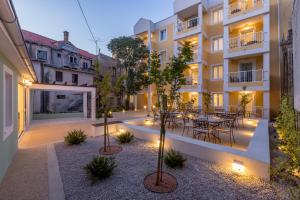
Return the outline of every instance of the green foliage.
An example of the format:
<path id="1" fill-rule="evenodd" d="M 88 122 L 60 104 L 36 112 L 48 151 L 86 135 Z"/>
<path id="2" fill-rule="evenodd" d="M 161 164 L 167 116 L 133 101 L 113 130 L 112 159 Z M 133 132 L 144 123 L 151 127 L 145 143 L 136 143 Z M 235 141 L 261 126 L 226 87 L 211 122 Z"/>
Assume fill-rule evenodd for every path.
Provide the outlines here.
<path id="1" fill-rule="evenodd" d="M 110 177 L 113 173 L 114 168 L 118 167 L 117 166 L 115 159 L 112 157 L 107 157 L 95 156 L 92 161 L 85 166 L 84 168 L 87 174 L 91 179 L 93 183 L 98 180 L 101 180 Z"/>
<path id="2" fill-rule="evenodd" d="M 204 92 L 203 95 L 203 102 L 206 114 L 207 113 L 209 113 L 211 109 L 212 99 L 212 94 L 210 93 Z"/>
<path id="3" fill-rule="evenodd" d="M 172 168 L 180 167 L 181 168 L 183 167 L 186 160 L 181 153 L 172 149 L 168 151 L 164 157 L 164 161 L 166 165 Z"/>
<path id="4" fill-rule="evenodd" d="M 84 131 L 80 130 L 71 130 L 73 131 L 69 131 L 67 136 L 64 138 L 65 142 L 65 144 L 70 145 L 77 145 L 85 141 L 87 137 L 84 133 Z"/>
<path id="5" fill-rule="evenodd" d="M 242 93 L 241 96 L 240 106 L 242 110 L 243 114 L 244 112 L 244 117 L 246 114 L 246 109 L 247 105 L 253 100 L 250 98 L 250 94 L 246 93 Z"/>
<path id="6" fill-rule="evenodd" d="M 129 132 L 124 132 L 126 133 L 123 133 L 117 136 L 117 141 L 121 144 L 129 143 L 134 139 L 134 135 L 133 134 Z"/>
<path id="7" fill-rule="evenodd" d="M 295 112 L 289 102 L 287 97 L 283 97 L 281 103 L 280 108 L 280 112 L 276 119 L 275 127 L 277 132 L 279 136 L 279 149 L 284 153 L 284 157 L 280 157 L 275 160 L 276 165 L 274 169 L 272 170 L 273 174 L 287 178 L 290 176 L 296 176 L 300 177 L 300 133 L 296 129 L 296 116 Z"/>
<path id="8" fill-rule="evenodd" d="M 147 71 L 148 63 L 147 63 L 149 55 L 149 50 L 141 39 L 137 38 L 127 37 L 123 36 L 118 38 L 112 39 L 108 45 L 108 48 L 119 62 L 120 63 L 119 67 L 124 68 L 126 73 L 122 81 L 121 79 L 118 85 L 118 91 L 120 95 L 124 95 L 124 91 L 127 95 L 127 100 L 125 101 L 126 109 L 129 109 L 129 100 L 131 95 L 134 95 L 144 87 L 148 86 L 149 83 L 147 75 Z M 121 85 L 121 81 L 123 82 L 122 86 Z M 125 84 L 123 83 L 125 79 Z"/>

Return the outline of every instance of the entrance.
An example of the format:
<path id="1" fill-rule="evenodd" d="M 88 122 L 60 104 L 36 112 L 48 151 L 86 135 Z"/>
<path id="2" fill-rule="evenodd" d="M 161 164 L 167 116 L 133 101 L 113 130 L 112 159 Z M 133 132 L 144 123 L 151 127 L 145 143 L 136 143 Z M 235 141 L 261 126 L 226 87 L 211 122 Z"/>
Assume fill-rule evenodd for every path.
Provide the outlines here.
<path id="1" fill-rule="evenodd" d="M 26 91 L 24 86 L 20 84 L 18 84 L 18 136 L 19 136 L 24 132 L 25 128 L 26 110 L 26 96 L 25 91 Z"/>

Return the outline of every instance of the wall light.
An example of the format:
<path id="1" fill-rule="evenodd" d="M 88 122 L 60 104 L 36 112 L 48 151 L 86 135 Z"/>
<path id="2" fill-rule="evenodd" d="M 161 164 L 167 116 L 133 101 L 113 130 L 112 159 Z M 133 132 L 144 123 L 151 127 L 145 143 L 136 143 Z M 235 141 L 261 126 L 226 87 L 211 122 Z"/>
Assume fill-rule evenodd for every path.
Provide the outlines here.
<path id="1" fill-rule="evenodd" d="M 121 133 L 125 133 L 125 130 L 122 128 L 120 128 L 119 131 Z"/>
<path id="2" fill-rule="evenodd" d="M 122 112 L 125 113 L 125 109 L 123 109 Z"/>
<path id="3" fill-rule="evenodd" d="M 243 163 L 244 162 L 234 160 L 232 164 L 232 170 L 237 173 L 240 173 L 238 174 L 244 173 L 245 169 L 245 167 Z"/>
<path id="4" fill-rule="evenodd" d="M 23 80 L 23 84 L 26 86 L 32 86 L 32 82 L 28 80 L 24 79 Z"/>

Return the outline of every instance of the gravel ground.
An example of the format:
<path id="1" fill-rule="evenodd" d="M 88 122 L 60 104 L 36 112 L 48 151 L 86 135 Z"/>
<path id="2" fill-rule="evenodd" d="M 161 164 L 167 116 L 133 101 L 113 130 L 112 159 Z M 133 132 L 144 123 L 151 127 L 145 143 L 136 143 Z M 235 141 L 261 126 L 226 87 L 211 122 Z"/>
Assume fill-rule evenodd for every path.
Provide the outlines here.
<path id="1" fill-rule="evenodd" d="M 102 136 L 95 139 L 90 139 L 85 143 L 79 146 L 69 147 L 61 143 L 55 145 L 56 150 L 65 193 L 66 199 L 79 200 L 92 199 L 90 200 L 99 199 L 105 200 L 116 199 L 120 200 L 123 199 L 137 200 L 148 199 L 185 199 L 189 200 L 200 199 L 227 199 L 276 199 L 276 190 L 269 184 L 253 177 L 238 176 L 231 173 L 226 173 L 223 169 L 216 165 L 188 156 L 186 166 L 182 169 L 174 170 L 167 168 L 165 170 L 175 176 L 178 182 L 178 187 L 173 193 L 165 194 L 152 193 L 143 187 L 143 180 L 146 175 L 155 171 L 157 159 L 157 152 L 155 147 L 149 143 L 139 140 L 135 140 L 131 145 L 123 145 L 123 151 L 115 156 L 119 166 L 115 170 L 113 175 L 107 179 L 91 185 L 91 181 L 87 177 L 83 168 L 94 156 L 98 155 L 98 150 L 102 143 Z"/>

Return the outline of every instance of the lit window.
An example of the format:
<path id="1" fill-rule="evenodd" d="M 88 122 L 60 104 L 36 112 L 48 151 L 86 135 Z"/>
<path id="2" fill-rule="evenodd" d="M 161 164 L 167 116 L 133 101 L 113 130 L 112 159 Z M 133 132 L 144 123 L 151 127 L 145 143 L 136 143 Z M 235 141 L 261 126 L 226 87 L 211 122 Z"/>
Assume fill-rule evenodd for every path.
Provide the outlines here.
<path id="1" fill-rule="evenodd" d="M 3 139 L 5 140 L 13 131 L 13 101 L 14 103 L 13 94 L 13 88 L 14 90 L 13 81 L 13 73 L 10 69 L 5 66 L 4 67 L 4 73 L 3 80 L 4 92 L 3 90 L 4 97 L 3 102 L 4 108 L 4 113 L 3 117 L 4 121 L 4 130 Z"/>
<path id="2" fill-rule="evenodd" d="M 217 9 L 219 10 L 214 10 L 212 16 L 212 24 L 217 24 L 222 22 L 223 20 L 223 9 Z"/>
<path id="3" fill-rule="evenodd" d="M 222 80 L 223 78 L 223 66 L 221 65 L 217 65 L 219 66 L 212 66 L 212 74 L 211 79 L 214 80 Z"/>
<path id="4" fill-rule="evenodd" d="M 161 51 L 160 54 L 160 63 L 162 64 L 167 62 L 167 55 L 166 51 Z"/>
<path id="5" fill-rule="evenodd" d="M 221 93 L 216 93 L 214 94 L 213 95 L 213 103 L 214 107 L 223 107 L 223 94 Z"/>
<path id="6" fill-rule="evenodd" d="M 160 40 L 161 41 L 165 41 L 167 38 L 167 31 L 168 30 L 164 29 L 160 31 L 160 38 L 159 36 Z"/>
<path id="7" fill-rule="evenodd" d="M 212 52 L 216 52 L 224 50 L 223 49 L 223 37 L 218 37 L 220 38 L 214 38 L 213 41 Z"/>

